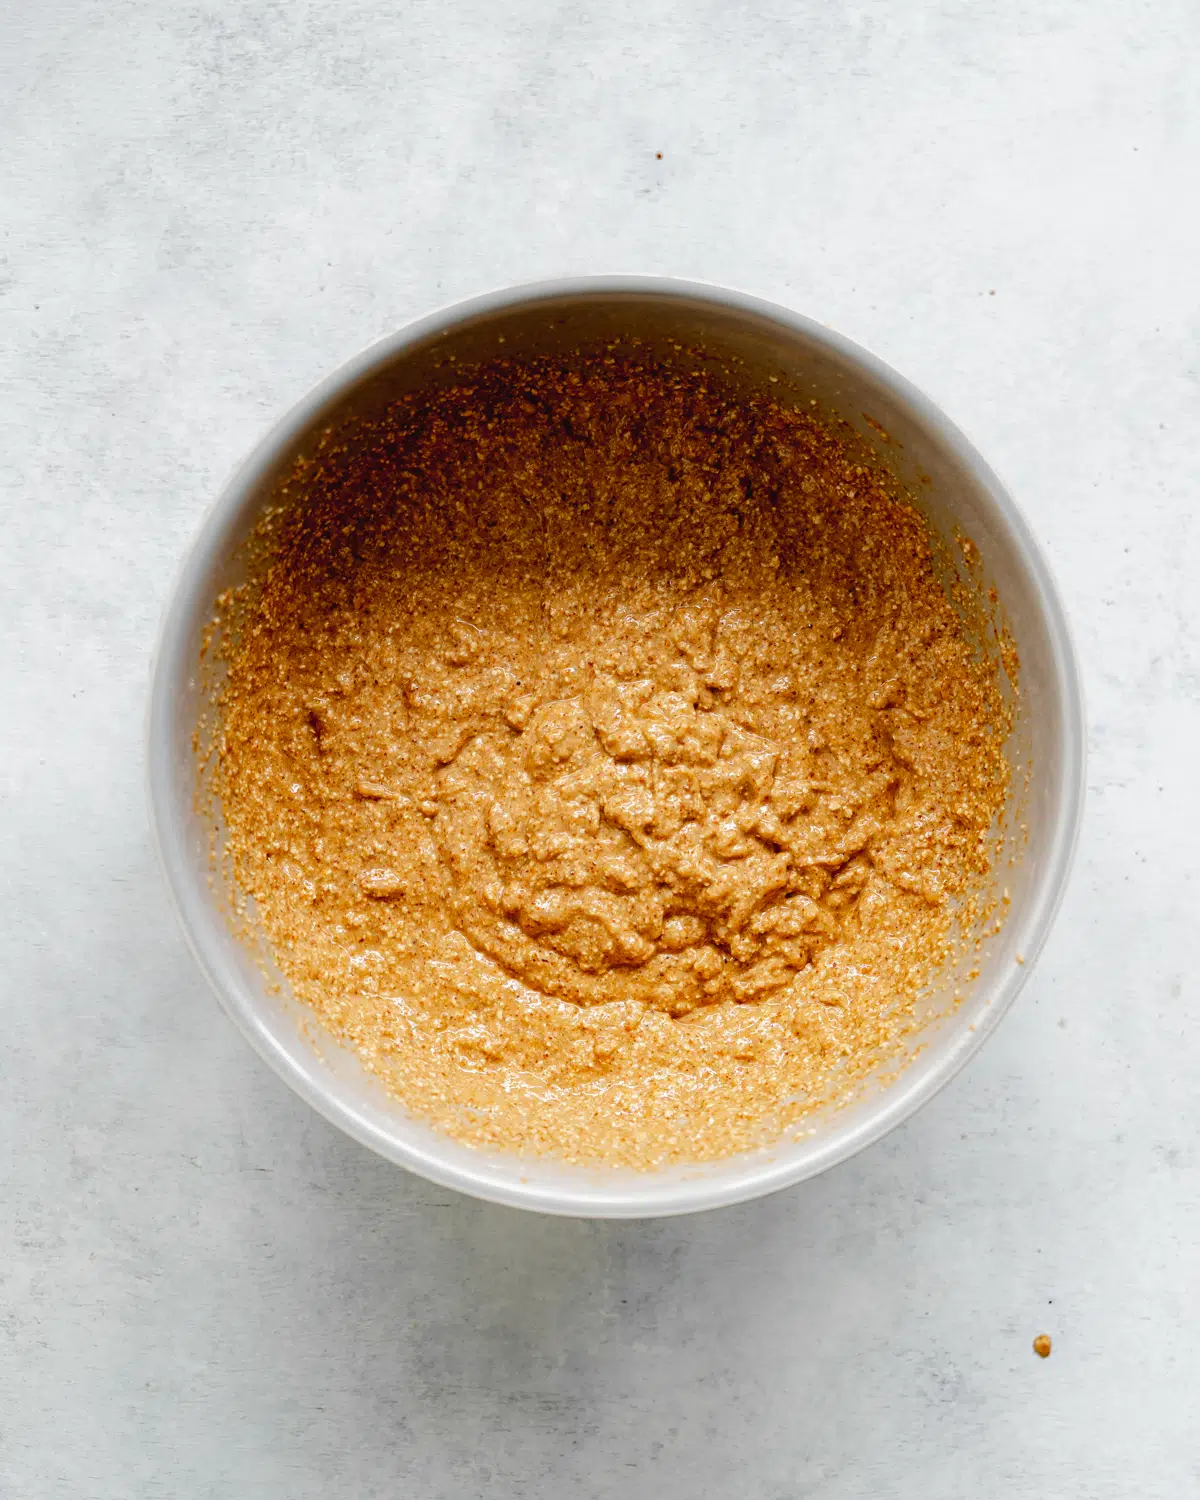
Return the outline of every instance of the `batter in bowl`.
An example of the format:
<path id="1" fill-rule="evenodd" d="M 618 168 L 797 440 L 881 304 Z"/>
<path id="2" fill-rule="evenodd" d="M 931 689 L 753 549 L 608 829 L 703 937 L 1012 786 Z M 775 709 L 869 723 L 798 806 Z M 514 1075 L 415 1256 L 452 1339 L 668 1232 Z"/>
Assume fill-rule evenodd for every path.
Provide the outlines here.
<path id="1" fill-rule="evenodd" d="M 234 875 L 294 992 L 415 1112 L 467 1142 L 637 1167 L 719 1157 L 769 1141 L 880 1062 L 912 1026 L 915 1006 L 981 901 L 1009 775 L 1002 748 L 1011 722 L 995 663 L 974 649 L 935 572 L 931 536 L 917 511 L 846 430 L 766 398 L 736 394 L 719 376 L 613 354 L 584 361 L 498 361 L 326 434 L 258 531 L 255 581 L 223 606 L 225 683 L 214 779 Z"/>

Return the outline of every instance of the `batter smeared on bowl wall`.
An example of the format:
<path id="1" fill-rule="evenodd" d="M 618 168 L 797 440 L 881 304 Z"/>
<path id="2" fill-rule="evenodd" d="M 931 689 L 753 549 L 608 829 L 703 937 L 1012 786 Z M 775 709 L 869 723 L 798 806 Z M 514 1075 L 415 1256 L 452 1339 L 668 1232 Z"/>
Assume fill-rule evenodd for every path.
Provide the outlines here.
<path id="1" fill-rule="evenodd" d="M 295 993 L 417 1113 L 465 1141 L 636 1166 L 719 1157 L 766 1142 L 880 1061 L 913 1024 L 914 1008 L 986 888 L 993 823 L 1006 800 L 1009 715 L 994 662 L 974 651 L 937 577 L 926 523 L 847 431 L 763 397 L 736 395 L 719 377 L 616 354 L 579 362 L 499 361 L 329 432 L 258 532 L 259 573 L 231 604 L 216 781 L 235 875 Z"/>

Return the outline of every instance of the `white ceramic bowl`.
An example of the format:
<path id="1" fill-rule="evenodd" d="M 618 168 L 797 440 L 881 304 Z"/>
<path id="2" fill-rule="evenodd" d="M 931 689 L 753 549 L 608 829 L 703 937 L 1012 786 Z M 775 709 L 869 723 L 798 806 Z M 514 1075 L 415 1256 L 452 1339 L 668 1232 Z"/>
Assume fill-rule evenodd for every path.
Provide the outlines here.
<path id="1" fill-rule="evenodd" d="M 667 280 L 619 277 L 552 282 L 501 291 L 437 313 L 374 345 L 324 381 L 280 421 L 243 464 L 212 509 L 182 567 L 164 623 L 153 675 L 148 734 L 150 802 L 163 865 L 188 941 L 222 1004 L 254 1048 L 299 1095 L 357 1140 L 417 1174 L 483 1198 L 545 1212 L 584 1216 L 646 1217 L 702 1210 L 763 1195 L 814 1175 L 854 1154 L 914 1113 L 979 1049 L 1016 996 L 1046 938 L 1064 888 L 1079 825 L 1083 788 L 1084 724 L 1077 668 L 1058 593 L 1023 517 L 989 467 L 958 430 L 910 383 L 848 340 L 792 312 L 724 289 Z M 981 973 L 957 1009 L 948 1003 L 956 974 L 929 997 L 929 1016 L 913 1058 L 890 1081 L 876 1080 L 847 1103 L 812 1117 L 795 1139 L 714 1164 L 641 1173 L 580 1168 L 470 1149 L 409 1116 L 351 1054 L 328 1038 L 317 1048 L 301 1033 L 297 1003 L 266 985 L 260 966 L 231 930 L 224 901 L 210 883 L 210 827 L 197 802 L 193 737 L 208 689 L 198 672 L 201 637 L 219 591 L 239 578 L 239 550 L 278 482 L 315 432 L 343 411 L 367 409 L 437 375 L 451 353 L 466 362 L 493 353 L 563 349 L 624 334 L 650 343 L 700 346 L 736 363 L 751 383 L 808 395 L 879 445 L 878 423 L 892 439 L 881 452 L 913 481 L 932 528 L 948 538 L 958 526 L 979 546 L 984 580 L 998 589 L 1021 660 L 1019 711 L 1010 749 L 1015 764 L 1030 771 L 1015 778 L 1006 883 L 1012 900 L 1004 930 L 984 950 Z"/>

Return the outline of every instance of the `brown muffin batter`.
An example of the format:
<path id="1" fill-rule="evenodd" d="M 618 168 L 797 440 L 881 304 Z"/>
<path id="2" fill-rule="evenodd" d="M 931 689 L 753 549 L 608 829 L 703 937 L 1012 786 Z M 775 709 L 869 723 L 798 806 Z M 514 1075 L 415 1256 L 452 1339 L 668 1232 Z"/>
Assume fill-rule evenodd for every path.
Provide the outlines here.
<path id="1" fill-rule="evenodd" d="M 402 398 L 381 418 L 328 433 L 258 534 L 268 565 L 231 605 L 216 781 L 236 877 L 295 993 L 418 1113 L 465 1140 L 636 1166 L 718 1157 L 770 1138 L 877 1062 L 911 1025 L 914 1002 L 954 943 L 958 916 L 989 870 L 989 830 L 1005 799 L 1007 716 L 992 666 L 974 656 L 936 575 L 924 521 L 845 433 L 763 398 L 734 397 L 718 378 L 613 355 L 578 365 L 497 361 L 447 389 Z"/>

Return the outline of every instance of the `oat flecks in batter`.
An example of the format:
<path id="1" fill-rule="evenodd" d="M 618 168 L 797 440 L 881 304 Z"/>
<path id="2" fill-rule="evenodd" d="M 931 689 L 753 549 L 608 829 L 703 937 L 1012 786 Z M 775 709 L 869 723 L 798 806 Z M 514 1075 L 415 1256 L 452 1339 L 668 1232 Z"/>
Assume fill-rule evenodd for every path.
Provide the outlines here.
<path id="1" fill-rule="evenodd" d="M 497 362 L 452 389 L 406 397 L 379 419 L 334 432 L 292 478 L 285 504 L 263 531 L 270 567 L 235 604 L 216 781 L 236 874 L 294 991 L 418 1113 L 465 1141 L 629 1165 L 715 1158 L 762 1143 L 879 1061 L 912 1024 L 913 1004 L 953 945 L 956 904 L 978 892 L 989 869 L 989 829 L 1005 798 L 1007 715 L 991 665 L 975 658 L 934 572 L 927 527 L 887 477 L 818 417 L 728 392 L 716 378 L 613 357 L 581 364 Z"/>

